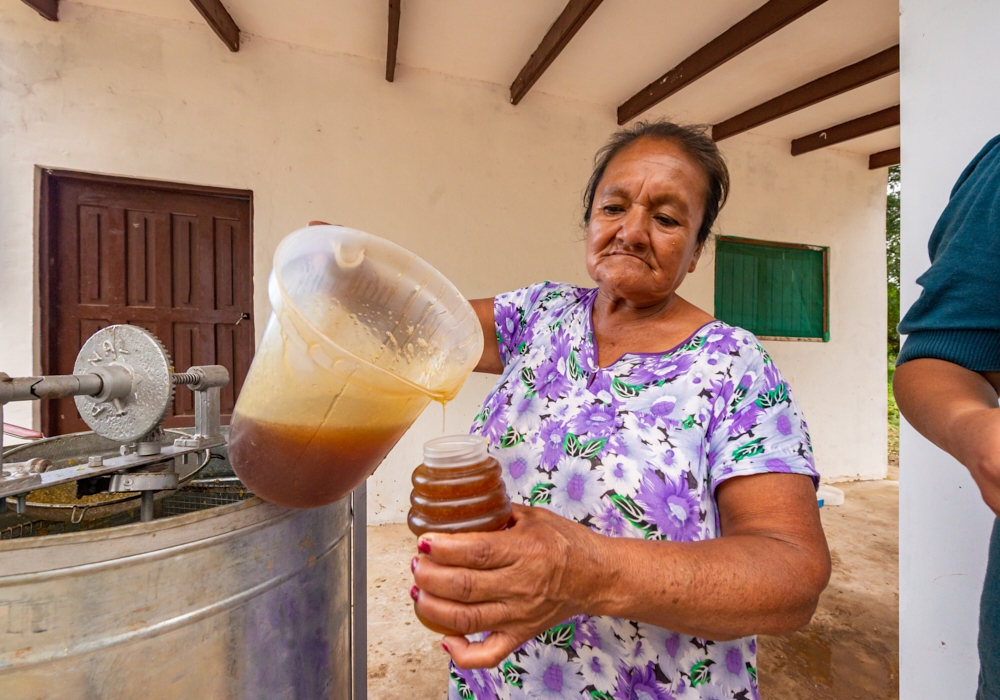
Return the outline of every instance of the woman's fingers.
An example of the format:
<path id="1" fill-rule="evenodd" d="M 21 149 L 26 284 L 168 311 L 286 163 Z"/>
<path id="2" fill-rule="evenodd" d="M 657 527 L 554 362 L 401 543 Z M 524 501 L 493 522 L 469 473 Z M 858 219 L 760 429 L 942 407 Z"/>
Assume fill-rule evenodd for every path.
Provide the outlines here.
<path id="1" fill-rule="evenodd" d="M 495 629 L 510 621 L 511 612 L 504 602 L 488 602 L 472 604 L 459 603 L 439 597 L 420 589 L 415 600 L 416 607 L 421 616 L 445 628 L 457 631 L 463 634 L 471 634 Z"/>
<path id="2" fill-rule="evenodd" d="M 504 632 L 491 633 L 483 642 L 469 642 L 465 637 L 455 636 L 444 637 L 443 645 L 457 666 L 464 669 L 495 667 L 524 641 Z"/>
<path id="3" fill-rule="evenodd" d="M 518 560 L 522 553 L 516 543 L 519 538 L 510 531 L 498 531 L 489 533 L 437 534 L 428 533 L 420 537 L 417 550 L 425 554 L 435 562 L 444 566 L 461 567 L 476 569 L 494 569 L 509 566 Z"/>
<path id="4" fill-rule="evenodd" d="M 438 597 L 465 603 L 476 603 L 506 598 L 521 588 L 513 576 L 510 567 L 480 570 L 453 566 L 443 566 L 426 556 L 418 556 L 414 562 L 413 571 L 414 581 L 419 588 L 433 594 Z"/>

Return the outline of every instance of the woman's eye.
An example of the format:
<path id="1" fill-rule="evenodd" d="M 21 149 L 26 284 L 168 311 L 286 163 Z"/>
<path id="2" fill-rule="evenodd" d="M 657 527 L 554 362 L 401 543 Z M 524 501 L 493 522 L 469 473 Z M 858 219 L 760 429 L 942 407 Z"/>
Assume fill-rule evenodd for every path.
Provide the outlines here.
<path id="1" fill-rule="evenodd" d="M 669 217 L 660 215 L 662 216 L 656 216 L 655 219 L 660 225 L 667 227 L 671 227 L 679 225 L 677 221 Z"/>
<path id="2" fill-rule="evenodd" d="M 607 215 L 612 215 L 621 213 L 625 210 L 622 206 L 616 205 L 607 205 L 603 207 L 603 212 Z"/>

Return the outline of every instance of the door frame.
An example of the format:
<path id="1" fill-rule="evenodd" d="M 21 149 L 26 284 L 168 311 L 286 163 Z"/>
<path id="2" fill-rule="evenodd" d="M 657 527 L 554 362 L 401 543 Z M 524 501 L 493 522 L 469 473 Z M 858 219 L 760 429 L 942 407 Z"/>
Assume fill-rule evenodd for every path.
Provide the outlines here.
<path id="1" fill-rule="evenodd" d="M 254 245 L 254 224 L 253 191 L 247 190 L 114 175 L 39 166 L 34 169 L 40 174 L 37 207 L 38 216 L 37 297 L 39 301 L 39 322 L 36 339 L 39 344 L 39 373 L 45 375 L 51 366 L 49 351 L 53 339 L 50 335 L 57 330 L 50 327 L 50 311 L 51 307 L 50 290 L 50 269 L 55 263 L 49 260 L 52 238 L 56 235 L 59 221 L 57 209 L 58 198 L 53 196 L 55 183 L 60 179 L 74 179 L 96 183 L 144 188 L 156 191 L 164 191 L 198 195 L 207 195 L 245 200 L 249 206 L 248 232 L 252 257 Z M 40 427 L 44 430 L 50 423 L 49 402 L 40 400 Z M 254 297 L 254 280 L 251 272 L 250 288 L 252 301 Z"/>

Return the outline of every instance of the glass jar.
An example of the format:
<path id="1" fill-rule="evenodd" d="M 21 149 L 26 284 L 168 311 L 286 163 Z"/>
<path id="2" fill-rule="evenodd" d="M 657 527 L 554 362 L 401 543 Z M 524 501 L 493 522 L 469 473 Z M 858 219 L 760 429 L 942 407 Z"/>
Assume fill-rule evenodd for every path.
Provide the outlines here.
<path id="1" fill-rule="evenodd" d="M 473 434 L 437 438 L 424 444 L 424 462 L 414 470 L 412 477 L 411 507 L 407 519 L 409 529 L 418 537 L 427 532 L 454 533 L 495 531 L 505 528 L 510 522 L 512 512 L 499 462 L 488 454 L 486 440 Z M 459 634 L 423 619 L 417 612 L 418 620 L 432 631 L 447 635 Z"/>

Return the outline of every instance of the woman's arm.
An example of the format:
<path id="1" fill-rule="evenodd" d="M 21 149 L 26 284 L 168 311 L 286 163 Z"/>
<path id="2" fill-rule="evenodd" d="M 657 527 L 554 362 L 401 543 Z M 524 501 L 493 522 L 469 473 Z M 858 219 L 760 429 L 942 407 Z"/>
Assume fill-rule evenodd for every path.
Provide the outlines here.
<path id="1" fill-rule="evenodd" d="M 417 605 L 422 616 L 465 634 L 489 630 L 493 632 L 483 643 L 470 643 L 463 637 L 447 637 L 444 642 L 456 663 L 463 668 L 493 666 L 526 640 L 576 614 L 615 616 L 645 622 L 682 633 L 721 641 L 757 633 L 788 633 L 808 623 L 831 573 L 829 554 L 820 522 L 811 478 L 792 474 L 762 474 L 729 479 L 718 487 L 717 494 L 723 537 L 699 542 L 682 543 L 606 537 L 541 508 L 514 507 L 516 525 L 498 533 L 455 535 L 425 534 L 421 539 L 430 549 L 414 561 L 414 577 L 419 590 Z"/>
<path id="2" fill-rule="evenodd" d="M 495 326 L 494 305 L 494 298 L 483 298 L 469 301 L 476 313 L 483 331 L 484 348 L 481 358 L 474 371 L 483 373 L 502 374 L 504 367 L 500 355 Z"/>
<path id="3" fill-rule="evenodd" d="M 914 428 L 933 443 L 953 456 L 969 470 L 988 506 L 1000 517 L 1000 409 L 997 404 L 1000 387 L 1000 373 L 977 373 L 950 362 L 929 358 L 920 358 L 901 364 L 893 375 L 893 391 L 901 413 Z"/>

